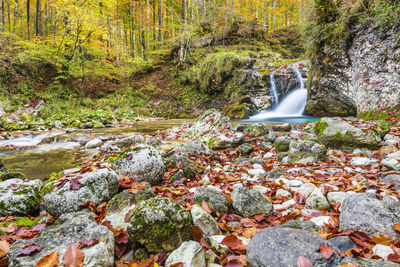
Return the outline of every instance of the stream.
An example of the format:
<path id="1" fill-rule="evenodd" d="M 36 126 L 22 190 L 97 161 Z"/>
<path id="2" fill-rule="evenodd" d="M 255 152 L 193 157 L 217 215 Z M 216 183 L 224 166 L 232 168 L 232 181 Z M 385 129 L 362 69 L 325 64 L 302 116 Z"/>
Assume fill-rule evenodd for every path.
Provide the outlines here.
<path id="1" fill-rule="evenodd" d="M 163 120 L 138 122 L 129 127 L 121 128 L 108 128 L 92 130 L 83 130 L 65 135 L 63 131 L 51 131 L 39 133 L 31 132 L 20 133 L 17 137 L 0 141 L 0 156 L 7 170 L 11 172 L 21 172 L 25 174 L 28 179 L 41 179 L 49 176 L 53 172 L 58 172 L 65 169 L 73 168 L 80 165 L 85 160 L 97 154 L 97 149 L 87 149 L 80 146 L 78 142 L 63 142 L 44 144 L 41 142 L 46 138 L 60 136 L 67 137 L 70 135 L 80 133 L 85 134 L 89 133 L 92 138 L 107 138 L 118 135 L 127 136 L 139 133 L 148 133 L 175 127 L 180 125 L 187 120 L 174 119 L 176 120 Z M 24 148 L 16 150 L 11 148 L 6 147 L 11 145 Z"/>

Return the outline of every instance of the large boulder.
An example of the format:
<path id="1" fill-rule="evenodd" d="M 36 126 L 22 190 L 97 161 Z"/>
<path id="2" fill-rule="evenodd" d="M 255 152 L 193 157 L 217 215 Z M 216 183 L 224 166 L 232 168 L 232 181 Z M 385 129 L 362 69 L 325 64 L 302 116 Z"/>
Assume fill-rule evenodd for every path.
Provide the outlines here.
<path id="1" fill-rule="evenodd" d="M 31 214 L 39 209 L 40 203 L 40 195 L 42 184 L 41 180 L 36 180 L 25 182 L 20 179 L 9 179 L 3 182 L 0 182 L 0 217 L 12 215 L 27 215 Z"/>
<path id="2" fill-rule="evenodd" d="M 157 185 L 163 178 L 165 171 L 165 166 L 159 153 L 154 147 L 141 145 L 125 153 L 122 153 L 119 159 L 114 162 L 114 168 L 118 174 L 125 175 L 138 181 L 145 181 L 153 185 Z"/>
<path id="3" fill-rule="evenodd" d="M 207 267 L 206 263 L 205 254 L 202 249 L 202 246 L 198 242 L 192 241 L 187 241 L 182 243 L 180 247 L 173 251 L 166 260 L 165 267 L 169 267 L 172 265 L 179 263 L 183 263 L 183 267 Z"/>
<path id="4" fill-rule="evenodd" d="M 329 118 L 323 118 L 316 123 L 315 130 L 319 142 L 329 147 L 337 148 L 346 147 L 359 147 L 376 148 L 381 140 L 380 133 L 369 130 L 364 130 L 354 126 L 348 122 Z"/>
<path id="5" fill-rule="evenodd" d="M 328 151 L 326 147 L 315 142 L 309 141 L 305 141 L 299 140 L 301 141 L 292 141 L 289 146 L 288 162 L 294 164 L 300 164 L 313 163 L 324 160 Z"/>
<path id="6" fill-rule="evenodd" d="M 27 240 L 19 240 L 12 245 L 9 255 L 9 266 L 15 267 L 32 266 L 36 266 L 37 262 L 45 256 L 57 251 L 59 256 L 59 262 L 62 262 L 65 253 L 69 246 L 79 241 L 98 240 L 99 242 L 93 246 L 81 248 L 84 255 L 84 259 L 83 266 L 94 267 L 101 266 L 110 267 L 114 266 L 114 235 L 104 226 L 97 224 L 93 217 L 94 214 L 86 211 L 79 211 L 81 212 L 65 214 L 61 216 L 55 225 L 46 226 L 37 237 Z M 43 248 L 41 251 L 27 256 L 22 255 L 18 255 L 26 244 L 35 244 Z"/>
<path id="7" fill-rule="evenodd" d="M 191 230 L 193 226 L 191 215 L 180 205 L 168 198 L 153 198 L 140 203 L 130 215 L 130 224 L 128 227 L 128 231 L 130 239 L 139 243 L 146 247 L 149 252 L 155 253 L 163 251 L 169 252 L 174 250 L 180 246 L 182 242 L 189 240 L 191 236 Z"/>
<path id="8" fill-rule="evenodd" d="M 152 189 L 149 184 L 147 184 L 143 189 L 136 193 L 132 193 L 126 190 L 114 196 L 108 203 L 106 209 L 104 221 L 109 221 L 115 230 L 119 230 L 126 229 L 129 224 L 126 220 L 126 215 L 131 211 L 141 202 L 148 199 L 155 197 L 155 195 Z"/>
<path id="9" fill-rule="evenodd" d="M 107 169 L 98 169 L 95 171 L 82 174 L 78 173 L 75 176 L 65 177 L 66 181 L 61 187 L 54 181 L 46 185 L 46 191 L 51 191 L 43 196 L 43 207 L 53 216 L 58 217 L 65 213 L 74 212 L 79 210 L 79 206 L 90 200 L 97 205 L 109 200 L 118 192 L 119 184 L 119 180 L 118 176 L 114 171 L 110 171 Z"/>
<path id="10" fill-rule="evenodd" d="M 340 222 L 340 229 L 355 229 L 366 233 L 370 236 L 377 234 L 381 234 L 390 236 L 395 239 L 399 239 L 399 234 L 394 229 L 394 225 L 400 223 L 400 202 L 396 199 L 391 198 L 393 197 L 385 196 L 381 201 L 374 193 L 360 193 L 350 195 L 345 199 L 341 207 L 342 208 L 341 213 L 339 218 Z"/>
<path id="11" fill-rule="evenodd" d="M 246 259 L 248 267 L 276 267 L 297 266 L 297 260 L 299 256 L 303 256 L 307 258 L 312 262 L 314 266 L 339 266 L 340 258 L 335 252 L 328 260 L 324 259 L 320 251 L 320 246 L 329 242 L 322 238 L 315 233 L 304 230 L 280 227 L 271 227 L 259 231 L 252 239 L 248 247 Z"/>
<path id="12" fill-rule="evenodd" d="M 273 213 L 274 209 L 272 204 L 267 197 L 263 196 L 259 191 L 255 190 L 249 189 L 243 186 L 235 187 L 231 195 L 232 203 L 235 213 L 243 217 L 251 217 L 257 214 L 263 213 L 264 214 L 269 215 Z"/>
<path id="13" fill-rule="evenodd" d="M 247 134 L 257 137 L 261 136 L 266 135 L 270 132 L 269 131 L 266 125 L 261 123 L 254 123 L 256 124 L 252 124 L 247 130 Z"/>
<path id="14" fill-rule="evenodd" d="M 194 195 L 194 202 L 200 205 L 204 202 L 203 201 L 207 203 L 211 209 L 213 211 L 217 211 L 221 213 L 228 213 L 229 209 L 231 205 L 229 201 L 227 199 L 224 193 L 221 192 L 213 188 L 210 188 L 198 187 L 195 192 Z"/>

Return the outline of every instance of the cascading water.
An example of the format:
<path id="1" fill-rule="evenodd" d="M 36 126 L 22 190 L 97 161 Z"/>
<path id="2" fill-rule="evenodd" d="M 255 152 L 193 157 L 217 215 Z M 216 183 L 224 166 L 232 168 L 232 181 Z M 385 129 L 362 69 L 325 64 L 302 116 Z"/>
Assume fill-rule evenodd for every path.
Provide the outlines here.
<path id="1" fill-rule="evenodd" d="M 279 103 L 279 101 L 272 103 L 278 103 L 280 104 L 271 111 L 263 111 L 256 115 L 250 117 L 249 121 L 265 121 L 269 120 L 273 118 L 282 118 L 299 117 L 303 115 L 305 109 L 307 98 L 307 89 L 305 88 L 305 84 L 299 69 L 295 68 L 294 67 L 294 71 L 297 77 L 297 80 L 300 84 L 300 88 L 294 90 L 287 95 L 286 95 L 284 99 Z M 275 86 L 275 80 L 271 78 L 271 88 L 273 83 Z M 272 98 L 276 98 L 274 94 L 272 94 Z M 276 85 L 275 87 L 275 94 L 276 92 Z M 270 90 L 273 91 L 273 89 Z"/>
<path id="2" fill-rule="evenodd" d="M 271 73 L 270 76 L 270 83 L 271 87 L 270 89 L 270 93 L 272 97 L 272 105 L 275 106 L 278 104 L 279 104 L 279 98 L 277 94 L 277 90 L 276 86 L 275 77 L 273 73 Z"/>

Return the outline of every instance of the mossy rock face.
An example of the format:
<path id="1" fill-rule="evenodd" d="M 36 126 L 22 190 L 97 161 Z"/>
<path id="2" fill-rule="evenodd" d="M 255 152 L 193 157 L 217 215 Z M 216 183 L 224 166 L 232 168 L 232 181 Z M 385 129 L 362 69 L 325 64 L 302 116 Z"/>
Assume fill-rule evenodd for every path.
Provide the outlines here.
<path id="1" fill-rule="evenodd" d="M 0 183 L 0 216 L 19 215 L 27 215 L 31 214 L 39 209 L 40 201 L 41 197 L 40 194 L 42 186 L 42 182 L 39 180 L 37 180 L 26 182 L 20 179 L 10 179 Z"/>
<path id="2" fill-rule="evenodd" d="M 27 178 L 26 177 L 23 173 L 17 172 L 1 172 L 0 175 L 0 181 L 3 181 L 11 179 L 19 179 L 23 180 Z"/>
<path id="3" fill-rule="evenodd" d="M 290 138 L 283 136 L 279 137 L 277 137 L 274 142 L 275 151 L 280 152 L 285 152 L 289 151 L 289 147 L 290 143 L 292 140 Z"/>
<path id="4" fill-rule="evenodd" d="M 169 252 L 174 250 L 180 246 L 182 242 L 189 240 L 191 235 L 191 230 L 193 225 L 191 215 L 181 206 L 168 198 L 153 198 L 143 202 L 132 212 L 128 232 L 130 239 L 139 243 L 146 247 L 147 250 L 152 253 L 157 253 L 163 251 Z"/>
<path id="5" fill-rule="evenodd" d="M 261 123 L 255 123 L 257 124 L 253 124 L 248 128 L 247 133 L 248 134 L 256 137 L 261 136 L 268 134 L 268 129 L 266 125 Z"/>

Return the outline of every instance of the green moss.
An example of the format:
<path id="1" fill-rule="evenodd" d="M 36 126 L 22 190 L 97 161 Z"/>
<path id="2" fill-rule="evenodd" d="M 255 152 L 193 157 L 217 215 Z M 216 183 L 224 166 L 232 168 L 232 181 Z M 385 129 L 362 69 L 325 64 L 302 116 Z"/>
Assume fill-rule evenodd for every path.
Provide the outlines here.
<path id="1" fill-rule="evenodd" d="M 16 219 L 8 222 L 0 222 L 0 227 L 6 227 L 10 224 L 14 222 L 15 222 L 18 227 L 18 228 L 25 227 L 31 228 L 38 224 L 41 219 L 42 218 L 39 218 L 31 219 L 27 217 L 17 217 Z"/>
<path id="2" fill-rule="evenodd" d="M 240 104 L 235 106 L 228 112 L 228 116 L 231 118 L 236 119 L 243 119 L 247 117 L 247 110 L 244 104 Z"/>
<path id="3" fill-rule="evenodd" d="M 324 122 L 320 120 L 315 123 L 315 125 L 314 130 L 316 135 L 319 136 L 321 135 L 328 126 L 328 123 L 326 122 Z"/>

